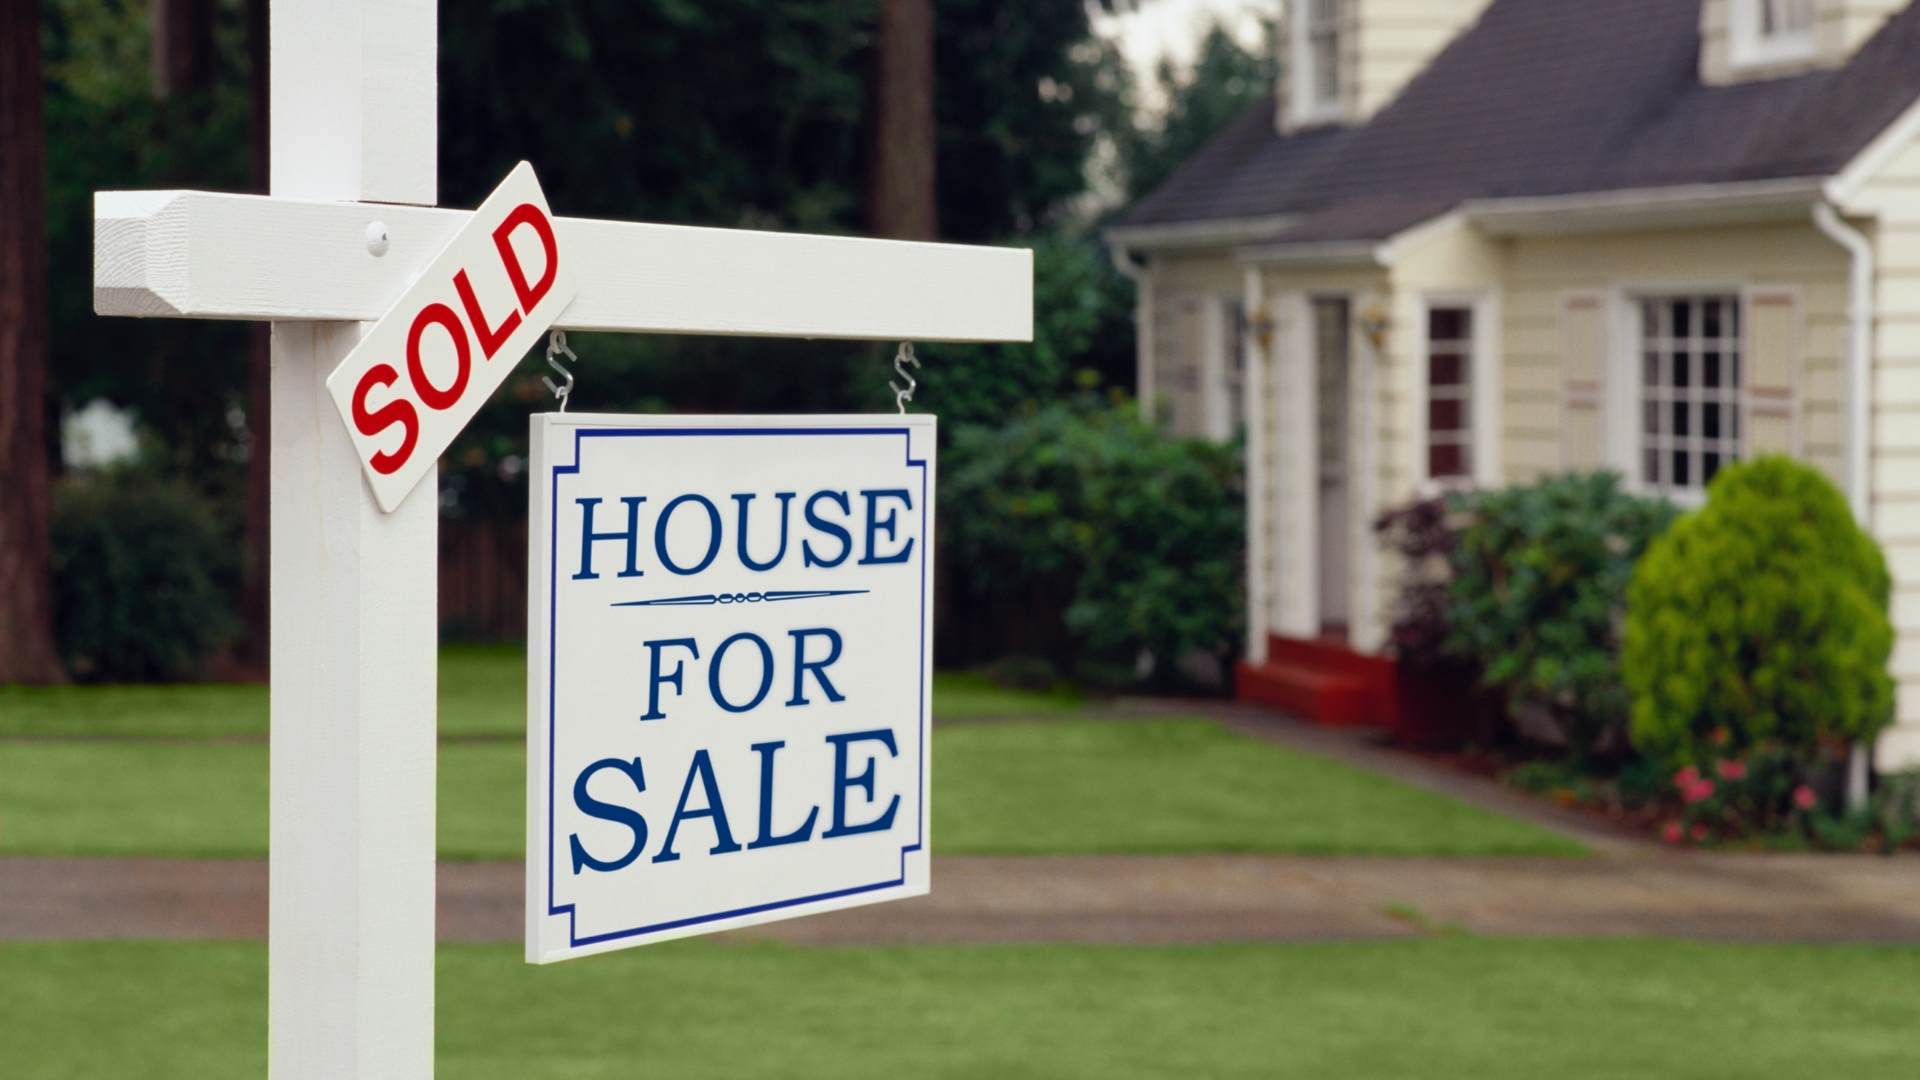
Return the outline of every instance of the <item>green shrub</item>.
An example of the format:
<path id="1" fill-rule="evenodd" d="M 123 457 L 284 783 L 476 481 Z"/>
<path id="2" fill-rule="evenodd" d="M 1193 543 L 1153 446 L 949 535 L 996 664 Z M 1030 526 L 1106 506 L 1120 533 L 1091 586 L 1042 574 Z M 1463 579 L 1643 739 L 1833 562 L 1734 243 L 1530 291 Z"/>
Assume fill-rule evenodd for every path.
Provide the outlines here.
<path id="1" fill-rule="evenodd" d="M 1062 665 L 1084 673 L 1090 665 L 1131 669 L 1142 649 L 1152 651 L 1164 679 L 1179 658 L 1198 648 L 1224 656 L 1238 639 L 1242 608 L 1243 501 L 1238 447 L 1167 438 L 1138 419 L 1130 406 L 1094 407 L 1054 405 L 1000 427 L 960 427 L 943 466 L 941 516 L 953 561 L 974 599 L 998 605 L 1027 620 L 1057 619 L 1069 639 Z"/>
<path id="2" fill-rule="evenodd" d="M 1448 558 L 1453 572 L 1445 618 L 1452 628 L 1445 649 L 1479 664 L 1485 684 L 1505 691 L 1512 706 L 1544 708 L 1578 762 L 1597 754 L 1616 756 L 1626 751 L 1627 696 L 1618 670 L 1619 632 L 1627 585 L 1635 560 L 1672 519 L 1675 510 L 1665 501 L 1621 493 L 1615 473 L 1566 474 L 1460 499 L 1468 520 Z"/>
<path id="3" fill-rule="evenodd" d="M 86 681 L 148 682 L 174 680 L 194 676 L 205 658 L 231 640 L 236 627 L 232 591 L 238 548 L 221 528 L 213 504 L 182 481 L 131 469 L 69 478 L 54 489 L 52 534 L 57 636 L 62 657 L 73 677 Z"/>
<path id="4" fill-rule="evenodd" d="M 1869 740 L 1892 719 L 1893 687 L 1886 669 L 1893 638 L 1888 614 L 1890 578 L 1878 546 L 1855 522 L 1841 494 L 1815 469 L 1782 457 L 1765 457 L 1722 470 L 1710 486 L 1706 505 L 1682 518 L 1649 551 L 1632 578 L 1622 669 L 1633 695 L 1632 734 L 1636 747 L 1672 768 L 1703 767 L 1722 757 L 1742 757 L 1762 747 L 1780 745 L 1806 768 L 1851 740 Z"/>

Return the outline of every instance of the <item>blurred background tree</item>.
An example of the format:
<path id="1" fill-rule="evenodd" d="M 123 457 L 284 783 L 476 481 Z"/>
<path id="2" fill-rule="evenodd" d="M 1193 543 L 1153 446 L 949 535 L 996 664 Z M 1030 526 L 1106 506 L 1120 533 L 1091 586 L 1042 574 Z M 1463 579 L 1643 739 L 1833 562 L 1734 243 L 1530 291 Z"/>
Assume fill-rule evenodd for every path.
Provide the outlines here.
<path id="1" fill-rule="evenodd" d="M 1093 34 L 1088 7 L 1076 0 L 1023 4 L 990 0 L 447 0 L 441 9 L 440 202 L 473 207 L 517 160 L 532 160 L 558 213 L 715 226 L 895 235 L 1032 246 L 1036 252 L 1036 341 L 1027 346 L 926 347 L 925 389 L 914 406 L 942 414 L 950 435 L 961 424 L 1001 425 L 1082 393 L 1108 405 L 1126 399 L 1133 381 L 1132 285 L 1114 271 L 1096 233 L 1105 215 L 1158 180 L 1241 109 L 1259 106 L 1271 82 L 1271 52 L 1210 33 L 1193 70 L 1159 69 L 1160 114 L 1149 110 L 1114 44 Z M 42 0 L 48 149 L 47 236 L 51 273 L 50 411 L 66 416 L 101 398 L 132 416 L 143 448 L 134 468 L 195 493 L 214 533 L 260 549 L 209 580 L 246 581 L 264 572 L 263 341 L 240 324 L 103 319 L 91 315 L 92 191 L 170 186 L 253 191 L 264 185 L 265 0 Z M 614 411 L 823 412 L 890 408 L 891 344 L 580 334 L 575 408 Z M 525 513 L 526 414 L 550 405 L 536 349 L 442 459 L 442 508 L 454 543 L 465 524 L 490 523 L 507 544 Z M 256 588 L 241 644 L 264 642 L 264 605 Z"/>

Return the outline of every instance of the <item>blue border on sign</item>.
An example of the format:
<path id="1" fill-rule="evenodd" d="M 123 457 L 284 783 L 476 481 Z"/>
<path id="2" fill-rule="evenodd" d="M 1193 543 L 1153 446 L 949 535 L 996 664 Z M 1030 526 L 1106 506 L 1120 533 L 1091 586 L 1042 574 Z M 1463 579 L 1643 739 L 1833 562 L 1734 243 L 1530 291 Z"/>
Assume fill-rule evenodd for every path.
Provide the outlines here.
<path id="1" fill-rule="evenodd" d="M 569 946 L 574 948 L 895 887 L 905 884 L 905 856 L 924 847 L 926 758 L 930 728 L 924 709 L 927 698 L 926 648 L 928 591 L 927 562 L 930 542 L 925 525 L 929 508 L 927 462 L 911 457 L 911 427 L 792 428 L 721 428 L 635 428 L 575 429 L 573 465 L 551 467 L 550 498 L 548 649 L 547 756 L 547 914 L 569 916 Z M 554 904 L 555 874 L 554 814 L 555 804 L 555 708 L 557 577 L 558 478 L 563 474 L 579 474 L 585 438 L 637 437 L 734 436 L 895 435 L 902 437 L 906 466 L 921 469 L 921 594 L 920 703 L 918 834 L 914 843 L 900 848 L 900 874 L 895 879 L 584 937 L 577 936 L 575 904 Z"/>

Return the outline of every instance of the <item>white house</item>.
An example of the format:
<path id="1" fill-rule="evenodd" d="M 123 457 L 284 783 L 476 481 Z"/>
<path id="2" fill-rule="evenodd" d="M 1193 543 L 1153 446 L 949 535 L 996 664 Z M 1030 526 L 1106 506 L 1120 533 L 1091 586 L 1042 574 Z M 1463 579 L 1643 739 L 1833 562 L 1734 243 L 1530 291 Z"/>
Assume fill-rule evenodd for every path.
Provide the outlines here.
<path id="1" fill-rule="evenodd" d="M 1175 432 L 1225 438 L 1244 422 L 1248 449 L 1249 660 L 1313 693 L 1339 682 L 1324 642 L 1364 655 L 1382 649 L 1396 568 L 1371 540 L 1370 520 L 1428 483 L 1498 485 L 1565 469 L 1616 468 L 1633 488 L 1691 502 L 1722 463 L 1763 452 L 1791 452 L 1831 475 L 1885 549 L 1895 580 L 1897 722 L 1878 746 L 1881 766 L 1920 763 L 1920 74 L 1920 5 L 1888 0 L 1291 0 L 1286 70 L 1272 102 L 1239 119 L 1107 234 L 1118 263 L 1140 283 L 1138 392 Z"/>

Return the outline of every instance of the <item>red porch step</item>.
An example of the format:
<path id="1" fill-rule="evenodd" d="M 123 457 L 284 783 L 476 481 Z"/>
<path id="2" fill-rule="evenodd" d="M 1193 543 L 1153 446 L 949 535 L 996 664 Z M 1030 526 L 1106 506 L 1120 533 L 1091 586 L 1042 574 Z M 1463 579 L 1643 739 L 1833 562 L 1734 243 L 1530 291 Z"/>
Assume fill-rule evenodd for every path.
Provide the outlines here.
<path id="1" fill-rule="evenodd" d="M 1236 697 L 1241 700 L 1283 709 L 1306 719 L 1325 724 L 1393 726 L 1396 712 L 1395 665 L 1391 659 L 1357 653 L 1341 643 L 1270 635 L 1267 661 L 1260 664 L 1237 664 Z"/>
<path id="2" fill-rule="evenodd" d="M 1275 707 L 1307 719 L 1326 724 L 1374 724 L 1374 695 L 1358 678 L 1274 662 L 1252 665 L 1243 661 L 1238 666 L 1235 688 L 1238 700 Z"/>

